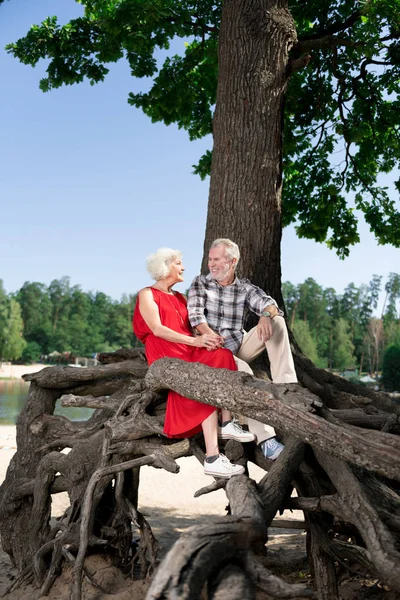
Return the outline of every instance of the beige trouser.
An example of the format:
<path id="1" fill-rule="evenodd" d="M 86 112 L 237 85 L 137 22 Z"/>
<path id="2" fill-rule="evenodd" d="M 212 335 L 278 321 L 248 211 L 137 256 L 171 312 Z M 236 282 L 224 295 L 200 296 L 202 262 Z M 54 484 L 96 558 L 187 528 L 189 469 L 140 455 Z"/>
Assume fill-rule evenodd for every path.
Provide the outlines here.
<path id="1" fill-rule="evenodd" d="M 254 374 L 248 363 L 255 359 L 266 348 L 270 362 L 272 381 L 275 383 L 296 383 L 297 379 L 285 321 L 283 317 L 277 316 L 272 319 L 272 337 L 265 343 L 258 339 L 256 327 L 245 333 L 242 344 L 235 359 L 239 371 L 243 371 L 252 374 Z M 275 436 L 275 432 L 274 428 L 250 418 L 247 418 L 249 429 L 252 433 L 256 435 L 258 443 Z"/>

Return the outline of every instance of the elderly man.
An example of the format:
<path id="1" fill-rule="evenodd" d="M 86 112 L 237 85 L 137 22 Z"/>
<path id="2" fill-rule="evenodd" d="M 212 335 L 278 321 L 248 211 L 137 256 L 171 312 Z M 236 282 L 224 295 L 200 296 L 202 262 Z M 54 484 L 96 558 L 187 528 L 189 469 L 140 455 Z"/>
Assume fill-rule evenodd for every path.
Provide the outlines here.
<path id="1" fill-rule="evenodd" d="M 238 279 L 235 274 L 240 257 L 239 247 L 229 239 L 220 238 L 212 243 L 208 258 L 209 275 L 196 277 L 192 283 L 189 291 L 188 310 L 191 324 L 200 334 L 213 333 L 221 339 L 221 343 L 235 355 L 238 369 L 253 374 L 248 364 L 266 348 L 269 357 L 273 382 L 278 383 L 288 383 L 297 382 L 296 374 L 285 322 L 275 300 L 247 279 Z M 283 449 L 283 445 L 276 440 L 274 428 L 249 418 L 248 421 L 249 429 L 256 437 L 264 456 L 275 461 Z M 244 332 L 244 321 L 246 308 L 260 317 L 257 326 L 248 332 Z M 221 436 L 225 438 L 224 429 L 229 424 L 223 423 L 221 429 Z"/>

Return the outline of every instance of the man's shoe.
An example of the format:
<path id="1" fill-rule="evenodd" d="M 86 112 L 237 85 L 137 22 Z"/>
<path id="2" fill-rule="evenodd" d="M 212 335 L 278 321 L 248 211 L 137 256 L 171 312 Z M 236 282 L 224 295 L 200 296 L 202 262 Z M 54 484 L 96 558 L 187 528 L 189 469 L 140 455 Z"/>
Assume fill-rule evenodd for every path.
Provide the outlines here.
<path id="1" fill-rule="evenodd" d="M 242 466 L 235 464 L 231 463 L 227 457 L 223 454 L 219 454 L 218 458 L 214 462 L 210 463 L 204 460 L 204 473 L 211 476 L 230 479 L 233 476 L 242 474 L 246 470 Z"/>
<path id="2" fill-rule="evenodd" d="M 222 439 L 232 439 L 237 441 L 243 443 L 251 442 L 255 440 L 255 435 L 243 429 L 235 419 L 233 419 L 224 426 L 221 426 L 219 430 L 218 437 Z"/>
<path id="3" fill-rule="evenodd" d="M 265 457 L 271 460 L 275 460 L 280 454 L 284 450 L 284 445 L 278 442 L 276 438 L 272 437 L 260 443 L 259 446 L 264 456 Z"/>

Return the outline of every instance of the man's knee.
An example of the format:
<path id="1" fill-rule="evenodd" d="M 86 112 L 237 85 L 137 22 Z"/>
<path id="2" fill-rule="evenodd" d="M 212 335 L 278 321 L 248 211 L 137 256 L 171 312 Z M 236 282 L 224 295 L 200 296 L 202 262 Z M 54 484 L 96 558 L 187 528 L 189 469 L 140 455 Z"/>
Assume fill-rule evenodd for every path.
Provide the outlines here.
<path id="1" fill-rule="evenodd" d="M 242 344 L 237 354 L 240 359 L 250 364 L 256 357 L 260 355 L 265 348 L 265 343 L 258 339 L 257 328 L 255 327 L 248 332 L 244 336 Z"/>
<path id="2" fill-rule="evenodd" d="M 278 315 L 272 320 L 273 326 L 273 335 L 281 335 L 287 331 L 286 323 L 284 318 L 283 317 Z"/>
<path id="3" fill-rule="evenodd" d="M 237 366 L 239 372 L 240 371 L 245 372 L 251 375 L 253 375 L 253 372 L 251 368 L 248 363 L 241 359 L 235 356 L 234 358 Z"/>

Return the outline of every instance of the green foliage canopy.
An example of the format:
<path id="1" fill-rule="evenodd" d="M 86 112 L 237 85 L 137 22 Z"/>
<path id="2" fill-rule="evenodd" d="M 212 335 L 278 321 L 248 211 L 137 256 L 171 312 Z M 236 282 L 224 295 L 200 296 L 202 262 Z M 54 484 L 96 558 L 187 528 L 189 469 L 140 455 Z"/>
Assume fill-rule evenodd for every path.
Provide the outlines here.
<path id="1" fill-rule="evenodd" d="M 35 282 L 26 282 L 15 296 L 20 306 L 24 327 L 24 338 L 29 343 L 22 356 L 27 360 L 36 360 L 42 354 L 48 354 L 55 350 L 60 353 L 69 352 L 78 356 L 90 356 L 95 353 L 125 347 L 134 346 L 138 343 L 132 331 L 131 320 L 136 299 L 135 295 L 123 297 L 120 302 L 116 302 L 101 292 L 83 292 L 79 286 L 71 286 L 69 277 L 64 277 L 52 281 L 48 287 L 43 284 Z"/>
<path id="2" fill-rule="evenodd" d="M 383 360 L 382 381 L 385 387 L 389 391 L 400 391 L 400 345 L 391 345 L 386 349 Z"/>
<path id="3" fill-rule="evenodd" d="M 388 280 L 385 286 L 387 304 L 385 318 L 386 322 L 388 321 L 392 321 L 399 318 L 399 312 L 397 309 L 397 304 L 400 299 L 400 275 L 395 273 L 390 273 Z"/>
<path id="4" fill-rule="evenodd" d="M 391 191 L 380 184 L 380 174 L 394 172 L 400 157 L 399 133 L 400 105 L 398 98 L 400 83 L 400 0 L 373 0 L 357 3 L 352 0 L 290 0 L 289 7 L 297 25 L 298 41 L 292 49 L 291 75 L 285 105 L 283 224 L 296 223 L 298 236 L 326 243 L 342 257 L 348 255 L 350 246 L 359 241 L 355 209 L 361 210 L 379 243 L 400 246 L 399 207 Z M 142 109 L 154 122 L 174 123 L 187 130 L 192 140 L 211 133 L 218 75 L 217 60 L 218 33 L 221 19 L 221 2 L 176 0 L 79 0 L 84 7 L 84 15 L 60 27 L 54 15 L 32 27 L 25 37 L 8 45 L 8 51 L 24 63 L 34 66 L 42 59 L 49 59 L 47 75 L 39 84 L 43 91 L 88 80 L 92 84 L 102 81 L 108 72 L 108 64 L 124 58 L 128 60 L 133 77 L 153 79 L 150 91 L 129 95 L 129 103 Z M 168 50 L 171 40 L 178 37 L 186 41 L 179 55 L 167 55 L 162 65 L 158 65 L 159 50 Z M 194 170 L 204 178 L 210 171 L 211 152 L 206 152 Z M 400 179 L 394 185 L 400 191 Z"/>
<path id="5" fill-rule="evenodd" d="M 354 354 L 354 346 L 351 340 L 348 323 L 343 318 L 339 318 L 334 325 L 332 339 L 332 356 L 335 367 L 341 370 L 348 368 L 356 367 L 356 360 Z"/>
<path id="6" fill-rule="evenodd" d="M 18 302 L 13 297 L 8 297 L 3 287 L 2 281 L 0 279 L 0 360 L 11 360 L 18 359 L 21 355 L 26 345 L 26 341 L 23 337 L 23 322 L 21 314 L 21 308 Z"/>
<path id="7" fill-rule="evenodd" d="M 28 343 L 27 344 L 22 353 L 21 358 L 24 363 L 33 363 L 39 361 L 42 354 L 42 351 L 40 346 L 37 342 L 33 341 Z"/>
<path id="8" fill-rule="evenodd" d="M 309 324 L 307 321 L 296 320 L 293 324 L 292 331 L 294 335 L 296 340 L 299 344 L 304 355 L 308 357 L 312 362 L 321 367 L 327 365 L 322 365 L 320 359 L 318 355 L 317 346 L 316 342 L 311 332 Z"/>
<path id="9" fill-rule="evenodd" d="M 357 365 L 362 369 L 374 372 L 382 367 L 382 355 L 385 348 L 392 344 L 400 344 L 400 320 L 397 308 L 400 298 L 396 295 L 398 274 L 390 273 L 384 287 L 388 295 L 382 314 L 382 319 L 372 318 L 378 307 L 379 296 L 382 286 L 382 276 L 374 275 L 368 284 L 363 284 L 358 287 L 353 283 L 348 284 L 342 294 L 337 294 L 333 288 L 323 288 L 312 277 L 297 285 L 287 282 L 283 283 L 282 289 L 289 324 L 302 351 L 319 366 L 340 370 Z M 317 357 L 316 359 L 312 344 L 316 345 Z"/>
<path id="10" fill-rule="evenodd" d="M 43 353 L 47 353 L 51 351 L 51 341 L 53 330 L 51 320 L 52 306 L 51 301 L 48 295 L 46 285 L 34 282 L 26 282 L 16 295 L 16 300 L 20 303 L 24 325 L 24 336 L 27 342 L 37 342 L 41 348 Z"/>

